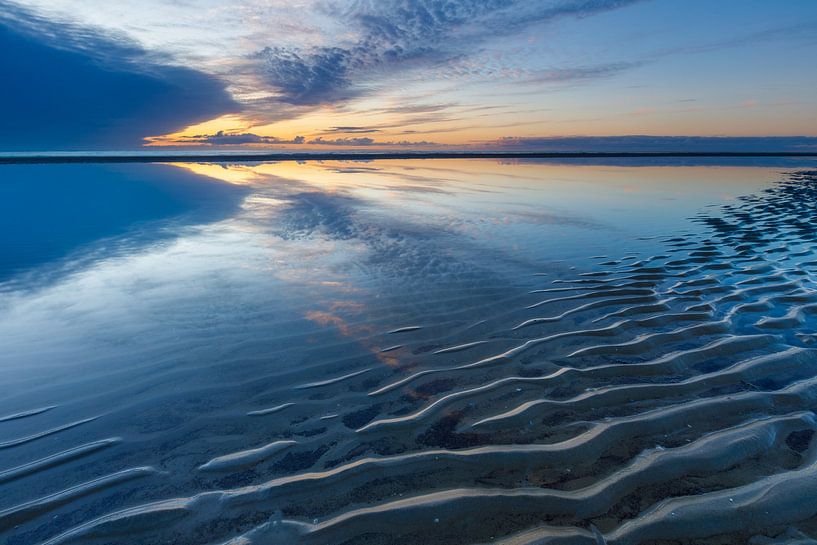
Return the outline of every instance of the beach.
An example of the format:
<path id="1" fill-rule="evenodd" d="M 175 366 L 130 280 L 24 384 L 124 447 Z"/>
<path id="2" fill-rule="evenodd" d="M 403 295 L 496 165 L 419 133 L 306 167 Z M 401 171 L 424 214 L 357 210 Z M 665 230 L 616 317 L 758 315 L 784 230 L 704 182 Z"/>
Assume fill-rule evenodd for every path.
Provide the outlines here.
<path id="1" fill-rule="evenodd" d="M 0 484 L 0 536 L 10 545 L 79 543 L 348 544 L 480 544 L 796 543 L 817 531 L 816 495 L 817 303 L 817 163 L 811 158 L 602 159 L 435 159 L 0 165 L 10 183 L 3 188 L 28 204 L 7 224 L 0 283 Z M 66 179 L 84 179 L 89 186 L 70 203 L 37 205 Z M 78 218 L 91 218 L 85 230 L 71 230 Z M 55 228 L 46 233 L 28 227 L 45 221 Z"/>

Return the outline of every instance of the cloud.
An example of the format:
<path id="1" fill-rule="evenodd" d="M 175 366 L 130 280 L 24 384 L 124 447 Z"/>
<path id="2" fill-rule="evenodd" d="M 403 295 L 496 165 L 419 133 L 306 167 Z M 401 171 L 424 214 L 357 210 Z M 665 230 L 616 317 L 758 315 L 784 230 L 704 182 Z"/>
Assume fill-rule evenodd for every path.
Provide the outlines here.
<path id="1" fill-rule="evenodd" d="M 643 66 L 644 62 L 635 61 L 633 62 L 619 62 L 577 67 L 549 69 L 536 71 L 528 74 L 523 78 L 526 83 L 554 83 L 573 82 L 604 78 L 614 76 L 622 72 Z"/>
<path id="2" fill-rule="evenodd" d="M 240 109 L 227 92 L 223 82 L 208 74 L 170 64 L 170 59 L 150 54 L 138 44 L 123 36 L 68 22 L 53 22 L 37 16 L 18 5 L 0 0 L 0 65 L 3 81 L 0 91 L 0 117 L 4 126 L 0 136 L 0 149 L 16 150 L 104 148 L 109 149 L 141 146 L 144 136 L 172 132 L 182 127 Z"/>
<path id="3" fill-rule="evenodd" d="M 777 26 L 753 32 L 744 32 L 738 35 L 725 38 L 716 41 L 704 43 L 696 43 L 689 45 L 661 50 L 653 54 L 654 58 L 680 54 L 696 54 L 705 53 L 748 45 L 754 45 L 762 42 L 791 41 L 805 45 L 817 44 L 817 20 L 808 20 L 791 25 Z"/>
<path id="4" fill-rule="evenodd" d="M 271 136 L 263 136 L 252 133 L 227 133 L 223 131 L 218 131 L 217 133 L 209 135 L 204 134 L 180 138 L 178 143 L 187 144 L 231 145 L 261 144 L 299 145 L 305 142 L 305 137 L 301 136 L 297 136 L 292 139 L 283 139 Z"/>
<path id="5" fill-rule="evenodd" d="M 638 0 L 555 0 L 531 2 L 526 0 L 361 0 L 351 2 L 344 0 L 323 4 L 324 13 L 348 30 L 347 34 L 357 37 L 347 43 L 301 49 L 289 47 L 267 47 L 254 56 L 260 67 L 262 80 L 278 93 L 277 100 L 289 104 L 302 106 L 335 103 L 363 95 L 372 90 L 372 86 L 367 84 L 374 75 L 385 77 L 420 67 L 430 68 L 450 66 L 452 62 L 468 57 L 489 39 L 513 34 L 533 24 L 539 24 L 565 17 L 584 17 L 630 4 Z M 538 76 L 553 81 L 565 81 L 573 78 L 586 79 L 599 74 L 597 69 L 565 69 Z M 610 75 L 610 67 L 600 75 Z"/>
<path id="6" fill-rule="evenodd" d="M 373 111 L 374 113 L 393 114 L 431 114 L 441 112 L 458 106 L 458 103 L 452 103 L 432 104 L 412 104 L 378 109 Z"/>
<path id="7" fill-rule="evenodd" d="M 264 70 L 263 78 L 281 92 L 279 100 L 295 105 L 315 105 L 324 102 L 351 98 L 354 94 L 350 88 L 350 66 L 355 61 L 352 51 L 334 47 L 320 47 L 306 55 L 293 48 L 277 47 L 267 47 L 255 55 L 263 62 Z"/>
<path id="8" fill-rule="evenodd" d="M 318 137 L 307 142 L 309 144 L 316 145 L 339 146 L 350 146 L 365 147 L 372 146 L 393 147 L 397 146 L 414 147 L 424 147 L 441 146 L 438 143 L 429 141 L 377 141 L 368 137 L 339 138 L 335 139 L 326 139 Z"/>
<path id="9" fill-rule="evenodd" d="M 514 151 L 567 152 L 757 152 L 805 152 L 817 150 L 817 137 L 797 136 L 775 137 L 726 137 L 628 135 L 630 136 L 578 136 L 556 137 L 506 137 L 480 143 L 479 148 Z"/>
<path id="10" fill-rule="evenodd" d="M 366 133 L 374 133 L 381 132 L 381 130 L 376 128 L 363 127 L 355 126 L 340 126 L 336 127 L 332 127 L 324 131 L 325 134 L 331 134 L 335 133 L 348 134 L 353 133 L 357 134 Z"/>
<path id="11" fill-rule="evenodd" d="M 421 147 L 440 146 L 436 142 L 422 141 L 377 141 L 367 136 L 353 137 L 346 137 L 326 139 L 321 136 L 308 140 L 303 135 L 290 139 L 281 138 L 273 136 L 264 136 L 252 133 L 233 133 L 222 131 L 212 134 L 201 134 L 179 138 L 176 143 L 181 145 L 194 144 L 221 146 L 263 144 L 268 145 L 298 145 L 305 144 L 323 146 L 348 147 L 363 147 L 378 146 L 389 147 L 404 146 L 408 147 L 415 146 Z"/>

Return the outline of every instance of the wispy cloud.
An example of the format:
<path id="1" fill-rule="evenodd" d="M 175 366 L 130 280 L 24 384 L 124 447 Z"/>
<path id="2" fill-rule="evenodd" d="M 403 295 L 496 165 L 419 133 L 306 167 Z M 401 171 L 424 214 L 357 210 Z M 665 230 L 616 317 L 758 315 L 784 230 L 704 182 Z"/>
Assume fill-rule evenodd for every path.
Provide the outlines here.
<path id="1" fill-rule="evenodd" d="M 360 0 L 352 2 L 332 2 L 324 5 L 323 11 L 346 27 L 357 38 L 347 43 L 301 49 L 289 47 L 268 47 L 255 54 L 263 80 L 278 93 L 277 100 L 294 105 L 313 105 L 338 102 L 363 95 L 372 89 L 371 81 L 376 74 L 379 79 L 420 67 L 426 68 L 445 65 L 468 56 L 490 39 L 511 34 L 529 26 L 567 17 L 584 17 L 630 4 L 637 0 L 567 0 L 535 2 L 516 0 Z M 535 77 L 557 81 L 605 76 L 625 68 L 621 66 L 562 69 L 543 72 Z"/>
<path id="2" fill-rule="evenodd" d="M 325 135 L 326 134 L 357 134 L 374 133 L 381 132 L 381 130 L 376 128 L 356 126 L 338 126 L 336 127 L 332 127 L 323 131 Z"/>
<path id="3" fill-rule="evenodd" d="M 710 52 L 766 42 L 787 41 L 798 42 L 804 44 L 817 44 L 817 18 L 790 25 L 779 25 L 760 30 L 744 32 L 722 39 L 660 50 L 651 55 L 655 58 L 679 54 L 697 54 Z"/>

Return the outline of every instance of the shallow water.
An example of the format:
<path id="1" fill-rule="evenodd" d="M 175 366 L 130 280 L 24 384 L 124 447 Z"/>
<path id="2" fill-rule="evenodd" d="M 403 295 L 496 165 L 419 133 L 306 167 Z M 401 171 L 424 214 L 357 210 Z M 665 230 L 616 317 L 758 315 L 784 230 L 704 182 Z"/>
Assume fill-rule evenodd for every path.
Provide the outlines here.
<path id="1" fill-rule="evenodd" d="M 248 164 L 30 165 L 0 167 L 3 234 L 0 252 L 0 538 L 10 544 L 58 543 L 515 543 L 800 543 L 817 535 L 816 354 L 817 178 L 809 161 L 701 163 L 420 160 L 402 161 Z"/>

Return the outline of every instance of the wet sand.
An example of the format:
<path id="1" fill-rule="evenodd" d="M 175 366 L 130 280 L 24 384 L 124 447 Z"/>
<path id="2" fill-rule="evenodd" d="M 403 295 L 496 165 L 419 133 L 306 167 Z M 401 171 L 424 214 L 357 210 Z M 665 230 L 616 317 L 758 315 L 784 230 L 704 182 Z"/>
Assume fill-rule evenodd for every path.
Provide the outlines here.
<path id="1" fill-rule="evenodd" d="M 209 317 L 191 302 L 202 296 L 194 282 L 175 311 L 135 325 L 117 348 L 124 365 L 110 365 L 106 337 L 83 337 L 72 348 L 86 360 L 79 371 L 64 363 L 75 356 L 63 342 L 16 350 L 45 356 L 24 374 L 2 372 L 7 386 L 0 422 L 0 534 L 10 543 L 170 543 L 277 544 L 503 543 L 509 544 L 810 543 L 817 535 L 817 345 L 817 292 L 813 280 L 817 257 L 817 171 L 785 172 L 767 189 L 703 211 L 689 219 L 689 231 L 652 238 L 649 254 L 621 246 L 592 257 L 585 267 L 550 262 L 521 279 L 494 265 L 490 273 L 450 251 L 450 239 L 413 232 L 406 224 L 377 234 L 381 257 L 354 263 L 366 279 L 330 289 L 366 291 L 378 304 L 364 312 L 354 306 L 367 298 L 338 301 L 301 315 L 314 287 L 293 287 L 279 292 L 276 310 L 238 291 L 209 300 Z M 290 239 L 329 229 L 336 241 L 355 240 L 375 227 L 346 220 L 316 194 L 275 219 L 288 225 Z M 402 291 L 386 292 L 371 271 L 395 267 L 416 300 L 405 302 Z M 218 317 L 240 305 L 240 321 L 224 325 Z M 228 271 L 225 286 L 235 286 L 243 272 Z M 163 289 L 146 283 L 133 287 L 138 294 Z M 435 268 L 444 271 L 445 281 L 431 281 Z M 423 244 L 399 246 L 414 235 Z"/>

